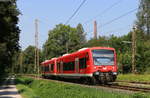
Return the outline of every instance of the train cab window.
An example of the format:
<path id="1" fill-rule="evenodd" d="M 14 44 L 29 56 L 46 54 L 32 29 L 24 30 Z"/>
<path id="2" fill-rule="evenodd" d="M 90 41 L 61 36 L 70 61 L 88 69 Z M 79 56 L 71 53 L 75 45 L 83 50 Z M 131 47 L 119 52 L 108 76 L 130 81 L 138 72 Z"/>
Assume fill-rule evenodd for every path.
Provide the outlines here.
<path id="1" fill-rule="evenodd" d="M 107 50 L 97 49 L 99 50 L 94 50 L 92 51 L 94 64 L 95 65 L 99 66 L 100 65 L 114 65 L 114 51 L 112 50 Z"/>
<path id="2" fill-rule="evenodd" d="M 87 62 L 86 58 L 80 58 L 79 61 L 79 68 L 82 69 L 86 68 L 86 60 Z"/>

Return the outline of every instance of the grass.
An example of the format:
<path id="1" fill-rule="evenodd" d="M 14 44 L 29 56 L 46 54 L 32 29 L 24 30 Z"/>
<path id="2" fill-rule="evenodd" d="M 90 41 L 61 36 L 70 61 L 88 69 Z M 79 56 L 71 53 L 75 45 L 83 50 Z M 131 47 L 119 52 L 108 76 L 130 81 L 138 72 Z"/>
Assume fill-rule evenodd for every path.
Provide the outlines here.
<path id="1" fill-rule="evenodd" d="M 119 76 L 118 74 L 117 80 L 120 81 L 120 80 L 123 81 L 129 81 L 142 82 L 150 82 L 150 74 L 142 74 L 144 75 L 140 74 L 120 74 Z"/>
<path id="2" fill-rule="evenodd" d="M 85 87 L 82 87 L 78 85 L 69 84 L 57 82 L 55 82 L 44 80 L 35 80 L 31 78 L 24 77 L 20 77 L 16 79 L 17 87 L 19 89 L 19 93 L 24 97 L 22 98 L 150 98 L 150 96 L 146 94 L 137 93 L 135 94 L 130 94 L 115 92 L 116 91 L 110 92 L 98 89 Z"/>

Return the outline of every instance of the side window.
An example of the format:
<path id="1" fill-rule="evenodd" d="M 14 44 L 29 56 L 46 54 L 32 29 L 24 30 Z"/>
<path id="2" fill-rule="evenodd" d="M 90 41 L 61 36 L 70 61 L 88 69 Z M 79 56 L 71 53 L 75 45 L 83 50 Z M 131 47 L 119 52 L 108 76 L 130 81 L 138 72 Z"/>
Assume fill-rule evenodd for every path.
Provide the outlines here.
<path id="1" fill-rule="evenodd" d="M 45 67 L 43 66 L 41 68 L 43 73 L 44 71 L 45 73 Z"/>
<path id="2" fill-rule="evenodd" d="M 68 63 L 63 63 L 63 71 L 71 71 L 75 69 L 74 66 L 75 68 L 74 63 L 75 62 L 66 62 Z"/>
<path id="3" fill-rule="evenodd" d="M 74 66 L 75 63 L 73 62 L 75 61 L 71 62 L 70 63 L 71 67 L 70 65 L 70 70 L 74 70 L 75 68 L 75 64 Z"/>
<path id="4" fill-rule="evenodd" d="M 45 66 L 44 68 L 45 72 L 48 72 L 49 70 L 49 66 Z"/>
<path id="5" fill-rule="evenodd" d="M 51 64 L 51 71 L 55 70 L 54 69 L 54 64 Z"/>
<path id="6" fill-rule="evenodd" d="M 67 63 L 63 63 L 63 71 L 66 71 L 67 69 Z"/>
<path id="7" fill-rule="evenodd" d="M 80 58 L 79 61 L 79 68 L 82 69 L 86 68 L 86 60 L 87 62 L 86 58 Z"/>

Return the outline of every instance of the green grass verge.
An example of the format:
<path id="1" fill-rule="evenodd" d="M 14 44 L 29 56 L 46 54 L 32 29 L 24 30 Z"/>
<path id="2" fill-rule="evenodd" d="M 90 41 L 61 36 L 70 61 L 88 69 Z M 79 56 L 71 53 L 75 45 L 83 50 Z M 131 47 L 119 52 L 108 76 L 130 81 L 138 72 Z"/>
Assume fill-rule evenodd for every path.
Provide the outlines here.
<path id="1" fill-rule="evenodd" d="M 121 81 L 119 80 L 124 81 L 130 81 L 143 82 L 150 82 L 150 74 L 145 74 L 141 75 L 137 74 L 120 74 L 119 76 L 118 74 L 117 80 Z"/>
<path id="2" fill-rule="evenodd" d="M 17 89 L 18 87 L 19 92 L 23 97 L 24 98 L 150 98 L 150 96 L 146 94 L 137 93 L 135 94 L 131 94 L 129 95 L 125 93 L 121 93 L 113 91 L 114 92 L 109 92 L 102 90 L 93 88 L 83 87 L 82 87 L 78 85 L 68 84 L 64 83 L 60 83 L 44 80 L 35 80 L 31 78 L 24 77 L 20 77 L 16 79 Z"/>

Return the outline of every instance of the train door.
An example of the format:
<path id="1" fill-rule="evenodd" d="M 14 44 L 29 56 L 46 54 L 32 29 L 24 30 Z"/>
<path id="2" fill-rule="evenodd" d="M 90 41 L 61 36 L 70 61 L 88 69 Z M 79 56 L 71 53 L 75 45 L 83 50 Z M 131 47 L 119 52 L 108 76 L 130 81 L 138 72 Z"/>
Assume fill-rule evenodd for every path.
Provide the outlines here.
<path id="1" fill-rule="evenodd" d="M 60 64 L 60 73 L 63 73 L 63 61 L 61 61 Z"/>
<path id="2" fill-rule="evenodd" d="M 49 72 L 51 72 L 51 64 L 49 64 Z"/>
<path id="3" fill-rule="evenodd" d="M 60 73 L 60 62 L 58 62 L 57 65 L 57 73 Z"/>
<path id="4" fill-rule="evenodd" d="M 75 58 L 75 72 L 78 73 L 79 73 L 79 58 Z"/>
<path id="5" fill-rule="evenodd" d="M 45 66 L 43 64 L 42 69 L 42 73 L 46 74 L 45 73 Z"/>

